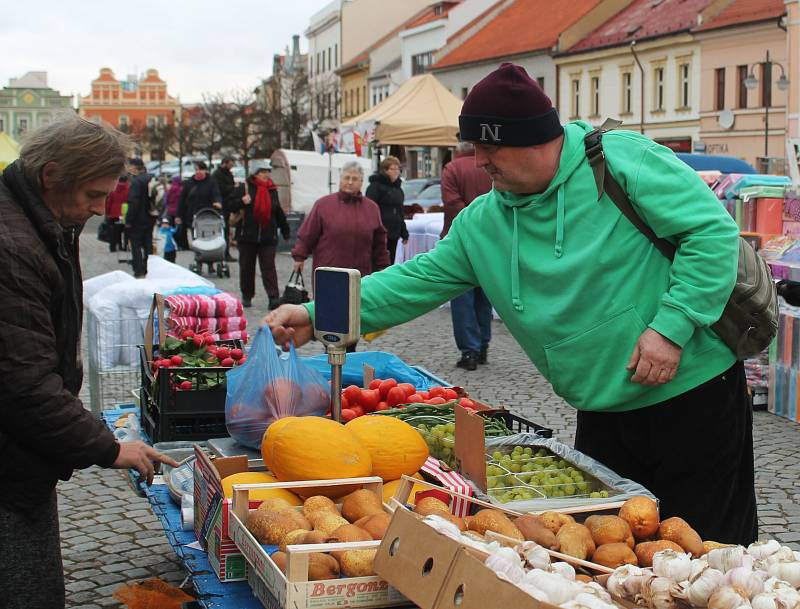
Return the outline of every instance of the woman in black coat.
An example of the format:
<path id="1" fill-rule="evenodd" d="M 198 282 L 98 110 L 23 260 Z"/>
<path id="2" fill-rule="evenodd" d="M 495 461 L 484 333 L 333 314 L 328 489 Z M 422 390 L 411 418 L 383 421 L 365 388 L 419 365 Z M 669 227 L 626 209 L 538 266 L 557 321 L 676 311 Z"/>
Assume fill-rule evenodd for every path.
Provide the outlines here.
<path id="1" fill-rule="evenodd" d="M 390 263 L 394 263 L 397 243 L 400 238 L 405 244 L 408 239 L 408 233 L 404 217 L 404 193 L 401 187 L 400 170 L 400 162 L 395 156 L 388 156 L 380 163 L 379 172 L 371 176 L 369 180 L 370 184 L 366 191 L 366 196 L 376 202 L 380 208 L 382 222 L 387 232 L 387 246 L 390 256 Z"/>
<path id="2" fill-rule="evenodd" d="M 277 188 L 270 178 L 269 169 L 261 167 L 247 181 L 247 192 L 242 198 L 236 197 L 231 205 L 231 212 L 243 211 L 238 240 L 240 275 L 240 284 L 243 306 L 250 307 L 255 293 L 255 264 L 258 259 L 264 288 L 268 296 L 270 310 L 278 306 L 280 296 L 275 261 L 279 229 L 285 241 L 291 236 L 289 226 L 278 199 Z"/>

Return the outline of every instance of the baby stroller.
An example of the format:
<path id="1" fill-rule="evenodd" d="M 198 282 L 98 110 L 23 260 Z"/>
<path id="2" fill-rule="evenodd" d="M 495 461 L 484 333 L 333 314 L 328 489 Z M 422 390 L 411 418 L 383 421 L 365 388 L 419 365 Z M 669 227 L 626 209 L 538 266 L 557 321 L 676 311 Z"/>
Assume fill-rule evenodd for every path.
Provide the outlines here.
<path id="1" fill-rule="evenodd" d="M 207 208 L 199 211 L 193 217 L 191 250 L 195 252 L 195 261 L 189 265 L 189 269 L 198 274 L 202 274 L 202 264 L 208 264 L 210 273 L 215 271 L 218 277 L 230 277 L 230 270 L 225 260 L 226 243 L 224 234 L 225 225 L 223 216 L 214 209 Z"/>

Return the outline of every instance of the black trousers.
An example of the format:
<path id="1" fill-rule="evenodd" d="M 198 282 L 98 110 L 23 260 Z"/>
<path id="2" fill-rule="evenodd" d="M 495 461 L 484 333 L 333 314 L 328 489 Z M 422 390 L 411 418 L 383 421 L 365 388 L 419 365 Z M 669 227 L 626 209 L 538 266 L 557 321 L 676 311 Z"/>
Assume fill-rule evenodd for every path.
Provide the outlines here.
<path id="1" fill-rule="evenodd" d="M 125 245 L 123 237 L 124 225 L 116 218 L 109 218 L 111 238 L 109 245 L 110 252 L 116 252 L 118 248 L 121 252 L 125 249 Z"/>
<path id="2" fill-rule="evenodd" d="M 169 252 L 164 252 L 164 259 L 175 264 L 177 251 L 174 250 Z"/>
<path id="3" fill-rule="evenodd" d="M 738 362 L 726 372 L 679 396 L 646 408 L 622 413 L 579 412 L 575 448 L 603 463 L 622 476 L 639 482 L 660 499 L 661 520 L 673 516 L 681 516 L 706 540 L 746 545 L 757 539 L 757 510 L 754 483 L 752 412 L 747 395 L 743 362 Z"/>
<path id="4" fill-rule="evenodd" d="M 264 289 L 270 300 L 278 299 L 280 295 L 275 263 L 276 245 L 262 245 L 255 243 L 240 242 L 238 245 L 240 273 L 240 288 L 243 298 L 252 299 L 255 293 L 255 270 L 256 260 L 258 260 Z"/>
<path id="5" fill-rule="evenodd" d="M 387 238 L 387 248 L 389 252 L 390 261 L 390 265 L 394 264 L 395 260 L 397 245 L 399 238 Z"/>
<path id="6" fill-rule="evenodd" d="M 60 542 L 56 491 L 54 489 L 49 499 L 37 507 L 33 515 L 16 513 L 0 506 L 0 583 L 0 606 L 4 609 L 63 609 L 65 605 L 65 587 Z"/>
<path id="7" fill-rule="evenodd" d="M 147 273 L 147 258 L 152 252 L 152 228 L 147 227 L 132 227 L 128 232 L 131 243 L 133 271 L 136 277 L 144 277 Z"/>

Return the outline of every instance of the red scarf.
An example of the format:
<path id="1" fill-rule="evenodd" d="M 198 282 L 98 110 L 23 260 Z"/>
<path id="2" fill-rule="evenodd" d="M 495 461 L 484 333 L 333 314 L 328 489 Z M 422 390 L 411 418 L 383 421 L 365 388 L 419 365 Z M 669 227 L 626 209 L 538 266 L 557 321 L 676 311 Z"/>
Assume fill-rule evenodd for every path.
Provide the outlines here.
<path id="1" fill-rule="evenodd" d="M 271 179 L 264 180 L 255 178 L 252 181 L 256 188 L 253 212 L 254 219 L 263 227 L 268 227 L 271 221 L 272 209 L 272 199 L 269 191 L 274 189 L 275 186 Z"/>

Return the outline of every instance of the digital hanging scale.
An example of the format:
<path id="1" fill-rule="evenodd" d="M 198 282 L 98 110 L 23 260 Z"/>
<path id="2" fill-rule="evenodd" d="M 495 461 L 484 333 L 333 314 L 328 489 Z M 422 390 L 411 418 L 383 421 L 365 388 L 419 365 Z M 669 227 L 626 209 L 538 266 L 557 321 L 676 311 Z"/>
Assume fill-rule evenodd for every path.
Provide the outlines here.
<path id="1" fill-rule="evenodd" d="M 332 267 L 318 267 L 314 273 L 314 296 L 315 308 L 314 331 L 315 338 L 325 345 L 332 371 L 331 378 L 331 410 L 334 420 L 341 423 L 341 388 L 342 368 L 345 362 L 347 348 L 357 343 L 360 336 L 360 287 L 361 275 L 358 270 Z"/>

